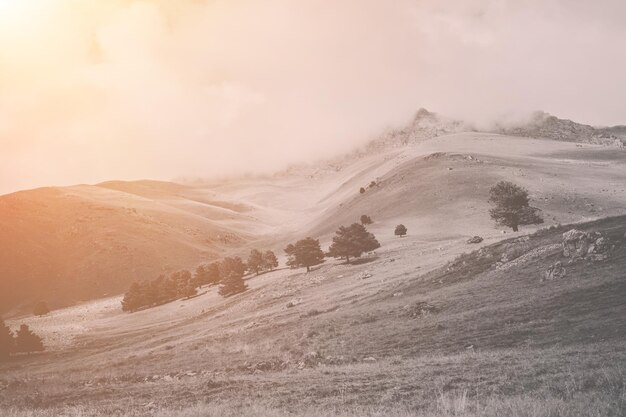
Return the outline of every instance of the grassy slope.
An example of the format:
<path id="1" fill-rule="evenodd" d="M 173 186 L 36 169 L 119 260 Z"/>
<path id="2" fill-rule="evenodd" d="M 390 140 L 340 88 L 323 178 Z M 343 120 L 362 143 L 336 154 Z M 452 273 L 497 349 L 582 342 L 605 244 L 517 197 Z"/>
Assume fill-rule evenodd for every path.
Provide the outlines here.
<path id="1" fill-rule="evenodd" d="M 480 234 L 492 241 L 499 236 L 486 215 L 488 188 L 501 179 L 513 180 L 531 190 L 533 203 L 543 210 L 548 224 L 580 221 L 622 213 L 626 204 L 626 153 L 595 146 L 476 133 L 465 133 L 441 137 L 404 147 L 381 151 L 328 167 L 311 167 L 271 178 L 248 178 L 206 185 L 188 186 L 152 181 L 110 182 L 97 185 L 33 190 L 0 197 L 0 313 L 21 302 L 26 312 L 31 304 L 43 298 L 53 307 L 70 304 L 75 301 L 122 293 L 133 280 L 150 278 L 182 268 L 194 269 L 199 263 L 231 253 L 245 256 L 251 246 L 279 251 L 287 242 L 308 235 L 319 237 L 326 243 L 330 234 L 340 225 L 357 221 L 361 214 L 370 214 L 377 222 L 373 230 L 382 234 L 400 222 L 425 239 L 436 241 Z M 357 192 L 373 180 L 380 184 L 362 195 Z"/>
<path id="2" fill-rule="evenodd" d="M 160 409 L 160 415 L 283 415 L 287 410 L 310 416 L 318 413 L 356 415 L 557 416 L 593 415 L 618 417 L 626 412 L 625 382 L 626 374 L 626 303 L 626 246 L 623 242 L 626 231 L 626 217 L 617 217 L 577 226 L 586 230 L 598 230 L 621 242 L 609 261 L 598 263 L 581 262 L 567 267 L 567 278 L 541 283 L 540 278 L 545 268 L 561 257 L 554 249 L 504 271 L 493 268 L 504 252 L 522 255 L 537 248 L 559 243 L 565 228 L 535 234 L 527 240 L 516 238 L 486 246 L 479 252 L 460 255 L 469 248 L 460 241 L 446 243 L 439 248 L 412 236 L 402 239 L 380 236 L 384 244 L 377 256 L 357 266 L 330 262 L 310 274 L 282 270 L 250 280 L 251 291 L 227 300 L 216 298 L 214 288 L 198 298 L 131 315 L 107 313 L 76 341 L 79 348 L 17 359 L 3 369 L 0 405 L 14 416 L 25 410 L 42 408 L 41 415 L 54 415 L 69 406 L 87 415 L 152 414 Z M 420 315 L 416 306 L 424 302 L 433 307 L 429 313 Z M 176 413 L 176 409 L 207 402 L 211 404 Z M 312 367 L 298 365 L 308 357 L 319 365 Z M 289 300 L 298 300 L 297 307 L 285 308 Z M 441 267 L 442 259 L 456 259 Z"/>

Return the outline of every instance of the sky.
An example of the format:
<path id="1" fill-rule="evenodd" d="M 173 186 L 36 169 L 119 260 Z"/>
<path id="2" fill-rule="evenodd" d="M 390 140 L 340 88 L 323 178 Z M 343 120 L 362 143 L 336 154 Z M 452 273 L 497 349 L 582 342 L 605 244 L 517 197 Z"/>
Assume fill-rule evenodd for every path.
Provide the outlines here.
<path id="1" fill-rule="evenodd" d="M 293 164 L 331 157 L 365 143 L 386 129 L 407 123 L 419 107 L 480 124 L 522 118 L 536 109 L 593 125 L 626 124 L 626 2 L 620 0 L 212 0 L 0 0 L 0 193 L 41 186 L 96 182 L 115 179 L 159 179 L 211 177 L 276 171 Z"/>

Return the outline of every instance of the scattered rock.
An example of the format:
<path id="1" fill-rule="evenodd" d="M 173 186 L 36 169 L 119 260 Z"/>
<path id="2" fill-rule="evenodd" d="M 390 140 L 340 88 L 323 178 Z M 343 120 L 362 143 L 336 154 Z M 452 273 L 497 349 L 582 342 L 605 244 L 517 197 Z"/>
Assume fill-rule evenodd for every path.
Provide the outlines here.
<path id="1" fill-rule="evenodd" d="M 467 244 L 478 244 L 482 242 L 483 242 L 484 239 L 482 237 L 478 236 L 473 236 L 473 237 L 467 240 Z"/>

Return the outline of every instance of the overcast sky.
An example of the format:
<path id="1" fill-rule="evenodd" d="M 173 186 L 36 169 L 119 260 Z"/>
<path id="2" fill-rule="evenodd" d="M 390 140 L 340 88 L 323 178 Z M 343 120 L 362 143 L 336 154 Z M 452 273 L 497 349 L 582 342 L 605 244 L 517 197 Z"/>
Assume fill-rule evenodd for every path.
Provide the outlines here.
<path id="1" fill-rule="evenodd" d="M 520 117 L 538 108 L 565 118 L 596 125 L 626 124 L 626 1 L 620 0 L 207 0 L 0 0 L 0 193 L 37 186 L 95 182 L 112 179 L 198 177 L 278 170 L 289 164 L 332 156 L 366 142 L 385 128 L 405 124 L 419 107 L 480 123 Z"/>

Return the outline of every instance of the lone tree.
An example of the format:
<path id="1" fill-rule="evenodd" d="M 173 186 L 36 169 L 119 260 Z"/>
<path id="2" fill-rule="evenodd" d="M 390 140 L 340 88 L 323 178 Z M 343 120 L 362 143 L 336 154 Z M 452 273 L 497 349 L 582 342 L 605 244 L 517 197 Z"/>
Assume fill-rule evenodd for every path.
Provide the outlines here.
<path id="1" fill-rule="evenodd" d="M 543 223 L 543 219 L 539 213 L 540 210 L 529 205 L 530 201 L 527 190 L 511 182 L 505 181 L 501 181 L 491 188 L 489 202 L 494 206 L 489 212 L 491 217 L 497 224 L 512 228 L 514 232 L 518 231 L 520 225 L 539 224 Z"/>
<path id="2" fill-rule="evenodd" d="M 13 351 L 14 349 L 14 338 L 12 333 L 9 327 L 5 325 L 5 323 L 0 316 L 0 361 L 6 360 Z"/>
<path id="3" fill-rule="evenodd" d="M 15 345 L 15 351 L 21 353 L 28 353 L 44 351 L 45 349 L 41 337 L 32 332 L 26 324 L 21 324 L 20 329 L 16 332 Z"/>
<path id="4" fill-rule="evenodd" d="M 299 241 L 297 243 L 288 245 L 285 251 L 289 258 L 287 265 L 294 268 L 297 267 L 306 267 L 308 272 L 310 271 L 310 267 L 320 264 L 324 261 L 324 254 L 320 246 L 319 240 L 308 237 L 307 238 Z"/>
<path id="5" fill-rule="evenodd" d="M 33 314 L 37 316 L 42 316 L 47 314 L 51 311 L 50 310 L 47 305 L 44 301 L 40 301 L 34 306 L 33 310 Z"/>
<path id="6" fill-rule="evenodd" d="M 394 233 L 397 236 L 403 237 L 404 236 L 407 234 L 407 228 L 402 224 L 400 224 L 396 226 Z"/>
<path id="7" fill-rule="evenodd" d="M 248 270 L 258 275 L 263 268 L 263 261 L 264 263 L 263 255 L 260 251 L 256 249 L 252 249 L 249 255 L 247 262 Z"/>
<path id="8" fill-rule="evenodd" d="M 372 233 L 368 232 L 363 224 L 355 223 L 348 227 L 342 226 L 338 229 L 328 252 L 328 256 L 341 258 L 345 257 L 348 264 L 350 263 L 350 257 L 360 257 L 363 253 L 372 251 L 380 247 L 380 244 Z"/>
<path id="9" fill-rule="evenodd" d="M 273 251 L 269 250 L 267 250 L 263 255 L 263 268 L 272 271 L 279 266 L 279 263 L 277 258 Z"/>
<path id="10" fill-rule="evenodd" d="M 220 273 L 222 277 L 218 293 L 223 296 L 227 297 L 246 291 L 248 287 L 243 279 L 243 276 L 246 268 L 239 256 L 234 258 L 225 258 L 220 264 Z"/>
<path id="11" fill-rule="evenodd" d="M 369 225 L 373 223 L 373 222 L 370 216 L 366 215 L 362 215 L 360 218 L 360 221 L 362 225 Z"/>

